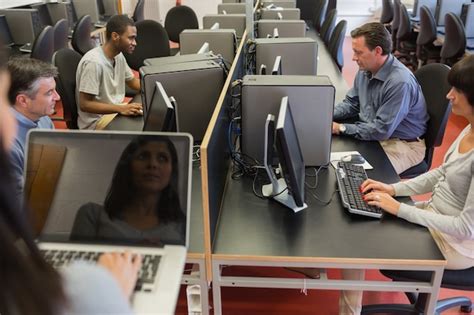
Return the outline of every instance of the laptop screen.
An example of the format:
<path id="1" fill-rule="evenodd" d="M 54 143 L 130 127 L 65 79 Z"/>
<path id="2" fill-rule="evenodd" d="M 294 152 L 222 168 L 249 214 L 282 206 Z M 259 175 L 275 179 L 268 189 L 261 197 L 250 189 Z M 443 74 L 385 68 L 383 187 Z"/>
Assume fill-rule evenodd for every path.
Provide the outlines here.
<path id="1" fill-rule="evenodd" d="M 25 197 L 36 236 L 41 241 L 154 246 L 175 245 L 188 245 L 191 174 L 191 150 L 192 138 L 189 134 L 151 133 L 142 133 L 47 131 L 34 130 L 29 134 L 25 172 Z"/>

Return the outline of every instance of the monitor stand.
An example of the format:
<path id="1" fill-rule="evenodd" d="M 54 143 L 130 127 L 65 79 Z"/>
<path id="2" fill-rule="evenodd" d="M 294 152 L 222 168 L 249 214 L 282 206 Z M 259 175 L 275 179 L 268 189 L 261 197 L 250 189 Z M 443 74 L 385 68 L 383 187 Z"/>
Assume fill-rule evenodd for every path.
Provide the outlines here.
<path id="1" fill-rule="evenodd" d="M 269 175 L 270 180 L 271 178 L 271 183 L 266 185 L 262 185 L 262 192 L 263 196 L 271 198 L 285 206 L 293 210 L 295 213 L 307 208 L 307 204 L 305 202 L 302 207 L 298 207 L 295 202 L 288 189 L 284 178 L 276 179 L 276 175 L 271 176 Z M 273 173 L 273 170 L 271 170 L 271 167 L 265 166 L 268 174 L 269 172 Z M 281 167 L 280 170 L 281 175 Z"/>

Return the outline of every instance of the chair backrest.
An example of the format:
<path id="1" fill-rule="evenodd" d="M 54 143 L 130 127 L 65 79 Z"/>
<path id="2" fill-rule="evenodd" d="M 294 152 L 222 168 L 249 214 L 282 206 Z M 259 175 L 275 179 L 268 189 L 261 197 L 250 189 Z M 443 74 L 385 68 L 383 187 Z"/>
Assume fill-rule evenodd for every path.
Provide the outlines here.
<path id="1" fill-rule="evenodd" d="M 317 32 L 320 32 L 321 27 L 325 16 L 326 16 L 326 12 L 328 3 L 328 0 L 317 0 L 314 9 L 313 25 Z"/>
<path id="2" fill-rule="evenodd" d="M 412 32 L 412 28 L 409 14 L 407 9 L 405 5 L 401 4 L 403 5 L 400 5 L 399 14 L 399 27 L 396 35 L 397 41 L 402 41 L 408 38 Z"/>
<path id="3" fill-rule="evenodd" d="M 170 51 L 168 34 L 161 24 L 152 20 L 143 20 L 135 24 L 136 26 L 138 35 L 136 39 L 137 45 L 133 53 L 129 54 L 124 52 L 123 54 L 125 57 L 129 66 L 137 72 L 142 65 L 145 59 L 149 58 L 170 56 Z"/>
<path id="4" fill-rule="evenodd" d="M 447 94 L 451 88 L 447 80 L 447 78 L 450 68 L 446 65 L 438 63 L 431 63 L 420 68 L 414 73 L 420 85 L 426 102 L 428 114 L 430 118 L 428 122 L 427 129 L 424 137 L 426 146 L 425 161 L 429 169 L 431 165 L 434 148 L 440 145 L 442 142 L 447 122 L 451 108 L 451 104 L 446 97 Z"/>
<path id="5" fill-rule="evenodd" d="M 91 18 L 89 15 L 83 15 L 77 22 L 75 26 L 71 41 L 71 44 L 75 51 L 82 55 L 83 55 L 91 49 L 95 47 L 95 45 L 91 38 L 91 31 L 92 27 Z"/>
<path id="6" fill-rule="evenodd" d="M 393 17 L 391 27 L 395 34 L 398 30 L 400 21 L 400 11 L 401 1 L 399 0 L 394 0 L 393 5 Z"/>
<path id="7" fill-rule="evenodd" d="M 135 22 L 137 22 L 145 20 L 144 13 L 145 5 L 145 1 L 143 0 L 138 0 L 133 13 L 132 18 Z"/>
<path id="8" fill-rule="evenodd" d="M 58 68 L 58 76 L 56 80 L 57 85 L 56 88 L 61 98 L 64 114 L 64 119 L 68 128 L 71 129 L 78 129 L 77 120 L 78 115 L 75 95 L 76 87 L 76 75 L 77 67 L 82 57 L 79 53 L 71 49 L 63 48 L 54 53 L 53 58 L 53 64 Z"/>
<path id="9" fill-rule="evenodd" d="M 330 11 L 337 8 L 337 0 L 328 0 L 328 4 L 326 10 L 326 17 L 325 17 L 326 19 Z"/>
<path id="10" fill-rule="evenodd" d="M 387 24 L 392 22 L 394 15 L 394 9 L 393 0 L 383 0 L 382 3 L 382 10 L 381 14 L 380 23 Z"/>
<path id="11" fill-rule="evenodd" d="M 31 53 L 30 57 L 36 59 L 51 63 L 52 59 L 52 56 L 54 52 L 54 31 L 52 26 L 45 26 L 35 39 L 33 44 Z"/>
<path id="12" fill-rule="evenodd" d="M 166 15 L 165 20 L 165 28 L 168 34 L 170 40 L 174 42 L 179 43 L 179 36 L 182 31 L 186 29 L 199 29 L 199 24 L 198 19 L 195 13 L 191 8 L 187 6 L 182 5 L 180 6 L 176 6 L 170 9 Z"/>
<path id="13" fill-rule="evenodd" d="M 443 61 L 449 64 L 456 62 L 458 58 L 462 57 L 464 55 L 466 47 L 466 39 L 464 27 L 462 22 L 460 18 L 452 12 L 446 14 L 445 19 L 445 37 L 443 45 L 441 50 L 440 55 Z"/>
<path id="14" fill-rule="evenodd" d="M 321 38 L 327 47 L 329 44 L 330 39 L 335 27 L 335 24 L 337 16 L 337 9 L 332 9 L 327 15 L 325 19 L 321 28 L 320 35 Z"/>
<path id="15" fill-rule="evenodd" d="M 335 27 L 330 39 L 329 48 L 329 52 L 331 56 L 334 60 L 341 71 L 344 64 L 343 51 L 343 44 L 346 31 L 347 27 L 347 20 L 341 20 Z"/>
<path id="16" fill-rule="evenodd" d="M 54 51 L 56 51 L 63 48 L 67 48 L 68 46 L 68 41 L 69 25 L 67 20 L 65 19 L 59 19 L 55 24 L 53 28 L 54 28 Z"/>
<path id="17" fill-rule="evenodd" d="M 416 44 L 421 46 L 431 44 L 437 37 L 437 32 L 435 20 L 433 15 L 430 10 L 427 6 L 423 5 L 420 9 L 420 30 L 417 39 Z"/>

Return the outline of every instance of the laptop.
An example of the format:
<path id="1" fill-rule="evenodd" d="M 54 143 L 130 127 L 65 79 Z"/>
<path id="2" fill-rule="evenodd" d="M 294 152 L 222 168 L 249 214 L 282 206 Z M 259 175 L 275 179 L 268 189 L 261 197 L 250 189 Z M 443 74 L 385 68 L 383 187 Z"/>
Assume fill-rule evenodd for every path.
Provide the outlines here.
<path id="1" fill-rule="evenodd" d="M 192 137 L 185 133 L 60 131 L 44 130 L 32 130 L 28 136 L 25 167 L 25 199 L 30 209 L 29 214 L 38 244 L 47 261 L 60 268 L 73 260 L 86 260 L 94 262 L 104 252 L 129 250 L 142 255 L 142 268 L 131 302 L 135 313 L 174 314 L 189 241 L 190 203 L 191 193 Z M 154 207 L 140 207 L 146 201 Z"/>

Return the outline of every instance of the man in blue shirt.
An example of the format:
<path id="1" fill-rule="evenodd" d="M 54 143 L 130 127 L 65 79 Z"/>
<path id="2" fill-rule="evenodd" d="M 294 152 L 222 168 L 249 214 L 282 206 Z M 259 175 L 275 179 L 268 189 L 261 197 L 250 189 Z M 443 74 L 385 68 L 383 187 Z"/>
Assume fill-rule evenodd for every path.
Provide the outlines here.
<path id="1" fill-rule="evenodd" d="M 342 103 L 336 105 L 334 111 L 333 134 L 341 134 L 351 136 L 361 140 L 374 140 L 379 141 L 398 174 L 421 162 L 424 158 L 426 148 L 424 140 L 419 138 L 425 134 L 428 118 L 425 101 L 421 88 L 413 74 L 391 54 L 392 44 L 390 35 L 381 23 L 368 23 L 351 31 L 353 54 L 353 60 L 358 63 L 360 70 L 356 75 L 352 89 L 350 89 Z M 354 123 L 339 123 L 337 122 L 356 119 Z"/>
<path id="2" fill-rule="evenodd" d="M 17 196 L 19 203 L 21 200 L 24 186 L 23 175 L 24 157 L 26 145 L 26 138 L 27 134 L 30 129 L 55 129 L 52 120 L 47 116 L 54 113 L 55 105 L 60 98 L 55 89 L 56 85 L 55 78 L 57 75 L 57 70 L 53 65 L 31 58 L 13 58 L 8 63 L 8 69 L 11 75 L 11 86 L 8 94 L 9 100 L 12 105 L 12 111 L 18 123 L 18 128 L 11 152 L 11 159 L 13 174 L 15 181 Z"/>

